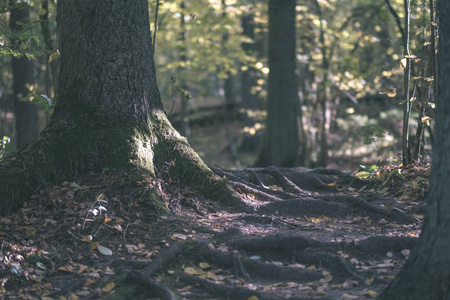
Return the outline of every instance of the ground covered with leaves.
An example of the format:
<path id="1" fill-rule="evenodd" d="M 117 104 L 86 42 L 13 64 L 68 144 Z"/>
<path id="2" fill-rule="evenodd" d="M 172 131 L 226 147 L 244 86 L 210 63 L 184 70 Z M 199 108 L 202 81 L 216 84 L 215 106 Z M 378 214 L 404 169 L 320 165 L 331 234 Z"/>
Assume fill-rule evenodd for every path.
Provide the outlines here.
<path id="1" fill-rule="evenodd" d="M 412 167 L 404 170 L 392 166 L 351 175 L 325 169 L 316 170 L 267 168 L 236 171 L 212 169 L 243 197 L 244 208 L 220 207 L 211 199 L 205 199 L 164 175 L 158 179 L 144 177 L 139 181 L 127 182 L 127 175 L 110 172 L 47 188 L 35 195 L 17 212 L 0 218 L 1 257 L 0 272 L 0 298 L 5 299 L 87 299 L 91 298 L 134 299 L 355 299 L 374 298 L 394 277 L 408 256 L 418 237 L 428 189 L 429 167 Z M 164 199 L 165 208 L 157 207 L 148 200 L 148 195 L 155 192 Z M 118 187 L 118 179 L 127 184 Z"/>

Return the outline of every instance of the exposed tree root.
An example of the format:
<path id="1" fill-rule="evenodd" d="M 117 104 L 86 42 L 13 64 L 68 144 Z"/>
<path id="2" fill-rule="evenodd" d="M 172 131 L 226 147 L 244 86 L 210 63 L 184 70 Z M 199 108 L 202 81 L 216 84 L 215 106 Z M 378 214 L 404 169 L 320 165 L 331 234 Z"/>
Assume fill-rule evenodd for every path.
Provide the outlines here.
<path id="1" fill-rule="evenodd" d="M 323 215 L 344 218 L 351 215 L 368 216 L 376 220 L 385 219 L 396 222 L 409 224 L 417 223 L 417 219 L 401 211 L 395 207 L 388 211 L 380 205 L 375 205 L 366 201 L 368 196 L 363 194 L 359 197 L 344 195 L 336 195 L 337 191 L 334 187 L 336 182 L 344 182 L 353 183 L 352 177 L 341 172 L 321 169 L 309 171 L 300 171 L 293 168 L 281 168 L 269 167 L 267 168 L 248 169 L 243 171 L 227 171 L 215 168 L 211 168 L 217 175 L 227 178 L 235 189 L 245 197 L 249 195 L 262 202 L 249 204 L 256 212 L 267 214 L 279 213 L 288 216 L 312 216 Z M 323 193 L 319 196 L 312 196 L 310 192 Z M 282 190 L 277 189 L 280 185 Z M 359 184 L 362 181 L 358 179 Z"/>
<path id="2" fill-rule="evenodd" d="M 355 183 L 343 173 L 323 170 L 303 170 L 272 167 L 234 171 L 211 168 L 215 175 L 205 166 L 194 163 L 199 157 L 190 157 L 186 140 L 159 136 L 160 148 L 177 149 L 172 152 L 161 152 L 155 147 L 156 172 L 153 177 L 143 172 L 145 180 L 136 182 L 136 175 L 114 172 L 101 175 L 83 175 L 91 190 L 75 189 L 69 197 L 60 194 L 67 190 L 68 182 L 60 193 L 41 193 L 42 205 L 64 215 L 62 219 L 75 219 L 67 211 L 71 204 L 81 206 L 84 198 L 93 199 L 100 192 L 112 200 L 111 211 L 123 214 L 137 207 L 148 210 L 121 217 L 124 227 L 109 225 L 103 219 L 88 235 L 97 236 L 106 228 L 109 236 L 119 230 L 119 236 L 110 247 L 115 249 L 116 259 L 103 262 L 113 271 L 107 281 L 116 283 L 115 290 L 107 292 L 98 287 L 88 295 L 113 299 L 241 299 L 311 299 L 345 299 L 346 289 L 352 289 L 353 295 L 363 295 L 371 284 L 379 291 L 395 275 L 409 251 L 416 244 L 416 238 L 392 236 L 416 227 L 418 219 L 395 207 L 396 202 L 372 192 L 358 192 L 351 185 Z M 167 220 L 168 228 L 178 228 L 176 236 L 172 231 L 163 233 L 157 256 L 147 251 L 144 261 L 126 251 L 119 256 L 118 252 L 127 248 L 132 232 L 145 225 L 134 220 L 138 216 L 143 219 Z M 86 284 L 85 277 L 77 278 L 60 288 L 67 292 L 78 291 Z M 188 189 L 190 183 L 210 197 L 206 199 Z M 33 211 L 25 208 L 22 219 L 28 222 L 33 219 Z M 167 217 L 170 210 L 187 218 Z M 206 177 L 192 178 L 200 168 Z M 80 231 L 70 236 L 78 239 L 87 234 Z M 152 236 L 155 232 L 147 230 L 139 234 Z M 82 230 L 75 222 L 69 230 Z M 342 190 L 343 184 L 348 184 L 352 192 Z M 54 296 L 65 295 L 57 291 L 48 294 Z M 337 182 L 341 182 L 340 189 L 336 189 Z M 146 248 L 144 244 L 134 249 Z M 102 243 L 108 245 L 105 239 Z"/>

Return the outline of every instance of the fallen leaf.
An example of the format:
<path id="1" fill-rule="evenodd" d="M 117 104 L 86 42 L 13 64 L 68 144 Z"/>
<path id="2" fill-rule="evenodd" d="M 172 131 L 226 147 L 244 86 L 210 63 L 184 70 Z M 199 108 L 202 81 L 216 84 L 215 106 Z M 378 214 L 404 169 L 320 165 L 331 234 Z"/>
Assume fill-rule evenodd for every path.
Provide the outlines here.
<path id="1" fill-rule="evenodd" d="M 400 252 L 403 254 L 407 259 L 410 254 L 410 250 L 409 249 L 405 249 Z"/>
<path id="2" fill-rule="evenodd" d="M 176 233 L 172 235 L 171 238 L 173 240 L 186 240 L 187 236 L 182 234 L 181 234 Z"/>
<path id="3" fill-rule="evenodd" d="M 87 278 L 85 284 L 85 286 L 89 286 L 96 283 L 97 281 L 95 279 L 91 278 Z"/>
<path id="4" fill-rule="evenodd" d="M 107 256 L 112 255 L 112 250 L 111 250 L 107 248 L 102 246 L 98 246 L 97 250 L 102 254 Z"/>
<path id="5" fill-rule="evenodd" d="M 70 294 L 72 295 L 69 295 L 68 300 L 78 300 L 78 296 L 74 294 Z"/>
<path id="6" fill-rule="evenodd" d="M 84 242 L 91 242 L 92 240 L 92 235 L 85 235 L 87 236 L 83 236 L 82 239 Z"/>
<path id="7" fill-rule="evenodd" d="M 91 250 L 95 250 L 98 249 L 99 245 L 99 243 L 97 242 L 93 242 L 91 245 Z"/>
<path id="8" fill-rule="evenodd" d="M 185 273 L 191 275 L 202 275 L 206 273 L 201 269 L 197 267 L 183 267 Z"/>
<path id="9" fill-rule="evenodd" d="M 200 262 L 199 264 L 200 268 L 204 269 L 208 269 L 212 267 L 211 266 L 209 263 L 205 262 Z"/>
<path id="10" fill-rule="evenodd" d="M 372 278 L 366 279 L 364 283 L 367 285 L 371 285 L 373 283 L 374 279 L 374 277 L 370 277 Z"/>
<path id="11" fill-rule="evenodd" d="M 375 291 L 371 290 L 367 290 L 363 292 L 363 295 L 371 298 L 374 298 L 379 294 Z"/>
<path id="12" fill-rule="evenodd" d="M 112 291 L 115 287 L 115 285 L 112 281 L 111 283 L 108 283 L 104 288 L 103 286 L 102 291 L 107 293 L 108 292 Z"/>

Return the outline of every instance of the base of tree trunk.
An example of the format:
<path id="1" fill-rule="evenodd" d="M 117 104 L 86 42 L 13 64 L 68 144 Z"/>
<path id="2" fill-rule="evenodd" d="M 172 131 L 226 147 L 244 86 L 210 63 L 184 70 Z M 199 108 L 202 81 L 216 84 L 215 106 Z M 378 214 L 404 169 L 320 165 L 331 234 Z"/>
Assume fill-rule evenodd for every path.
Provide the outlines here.
<path id="1" fill-rule="evenodd" d="M 86 113 L 82 111 L 72 112 L 69 119 L 60 111 L 38 138 L 4 160 L 0 166 L 0 194 L 2 198 L 0 205 L 0 213 L 5 213 L 18 208 L 33 195 L 37 194 L 40 189 L 59 182 L 68 181 L 90 174 L 99 174 L 106 171 L 114 170 L 138 177 L 164 175 L 173 180 L 178 180 L 208 198 L 230 206 L 236 206 L 241 199 L 230 190 L 224 181 L 216 176 L 203 162 L 187 142 L 171 125 L 162 111 L 154 111 L 146 125 L 130 123 L 126 124 L 103 119 L 101 114 Z"/>

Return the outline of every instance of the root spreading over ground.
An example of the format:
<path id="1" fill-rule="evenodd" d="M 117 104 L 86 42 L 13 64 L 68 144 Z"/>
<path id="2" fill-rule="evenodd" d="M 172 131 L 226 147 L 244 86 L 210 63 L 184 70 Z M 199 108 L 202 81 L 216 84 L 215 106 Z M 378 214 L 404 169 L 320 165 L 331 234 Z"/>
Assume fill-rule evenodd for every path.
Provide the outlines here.
<path id="1" fill-rule="evenodd" d="M 144 177 L 138 181 L 124 173 L 109 171 L 44 189 L 25 203 L 17 213 L 0 218 L 0 233 L 2 240 L 0 274 L 2 280 L 0 295 L 9 299 L 78 299 L 91 298 L 124 299 L 349 299 L 374 298 L 395 276 L 417 240 L 428 182 L 425 174 L 417 169 L 403 172 L 404 179 L 386 175 L 383 181 L 365 181 L 338 171 L 322 169 L 310 170 L 297 168 L 285 169 L 271 167 L 236 171 L 211 168 L 243 199 L 239 208 L 221 206 L 213 199 L 205 199 L 166 175 L 159 178 Z M 164 201 L 164 207 L 157 207 L 149 199 L 156 192 Z"/>

